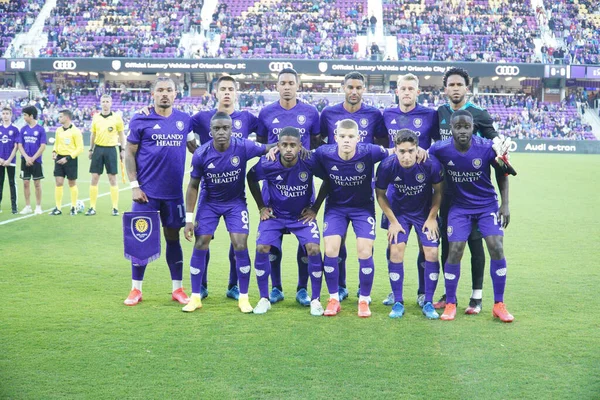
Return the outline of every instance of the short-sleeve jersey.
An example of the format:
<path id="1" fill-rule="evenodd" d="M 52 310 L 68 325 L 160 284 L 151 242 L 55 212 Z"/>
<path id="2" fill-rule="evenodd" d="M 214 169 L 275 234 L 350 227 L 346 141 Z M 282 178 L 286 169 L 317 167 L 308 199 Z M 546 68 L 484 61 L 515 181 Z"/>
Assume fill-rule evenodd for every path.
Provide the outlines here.
<path id="1" fill-rule="evenodd" d="M 235 110 L 230 116 L 232 120 L 232 132 L 231 136 L 235 138 L 246 139 L 252 133 L 256 133 L 258 129 L 258 118 L 246 110 L 242 111 Z M 201 111 L 192 116 L 192 129 L 199 137 L 200 143 L 204 144 L 212 139 L 212 135 L 210 129 L 210 124 L 211 118 L 217 113 L 217 108 L 209 111 Z"/>
<path id="2" fill-rule="evenodd" d="M 468 101 L 464 106 L 459 109 L 469 111 L 473 117 L 473 134 L 489 139 L 492 139 L 498 135 L 493 126 L 493 121 L 488 111 Z M 452 115 L 454 111 L 449 104 L 444 104 L 438 108 L 439 127 L 441 139 L 444 140 L 452 137 L 451 126 L 450 124 Z"/>
<path id="3" fill-rule="evenodd" d="M 386 129 L 389 136 L 389 147 L 394 147 L 394 139 L 396 134 L 402 129 L 409 129 L 416 132 L 419 139 L 419 148 L 428 149 L 431 145 L 432 140 L 436 141 L 440 139 L 439 126 L 439 118 L 436 110 L 417 104 L 416 107 L 407 113 L 402 112 L 399 107 L 385 109 L 383 113 L 383 117 Z"/>
<path id="4" fill-rule="evenodd" d="M 31 157 L 39 150 L 42 144 L 47 144 L 46 132 L 43 126 L 37 124 L 32 127 L 26 124 L 21 129 L 17 142 L 22 144 L 24 150 L 27 155 Z M 34 161 L 41 164 L 42 162 L 42 155 Z"/>
<path id="5" fill-rule="evenodd" d="M 111 147 L 119 145 L 119 132 L 124 132 L 124 124 L 121 116 L 112 112 L 105 116 L 101 112 L 95 114 L 92 120 L 91 131 L 95 136 L 94 139 L 94 144 L 101 146 Z"/>
<path id="6" fill-rule="evenodd" d="M 6 127 L 0 123 L 0 158 L 7 160 L 10 156 L 18 139 L 19 135 L 19 129 L 15 126 L 11 124 Z"/>
<path id="7" fill-rule="evenodd" d="M 343 107 L 343 102 L 335 105 L 327 107 L 322 111 L 320 119 L 320 132 L 323 137 L 327 139 L 328 144 L 335 144 L 335 132 L 337 128 L 336 123 L 345 119 L 352 119 L 357 123 L 359 130 L 360 141 L 364 143 L 373 143 L 375 138 L 385 138 L 387 135 L 383 122 L 383 117 L 380 111 L 376 108 L 362 103 L 360 109 L 353 113 L 349 112 Z"/>
<path id="8" fill-rule="evenodd" d="M 306 149 L 310 149 L 311 136 L 319 135 L 320 126 L 319 123 L 319 114 L 316 108 L 297 99 L 297 104 L 289 110 L 284 109 L 278 101 L 263 107 L 258 116 L 258 127 L 257 136 L 263 138 L 267 138 L 267 143 L 277 143 L 279 135 L 282 129 L 289 126 L 294 127 L 299 129 L 301 136 L 301 143 Z"/>

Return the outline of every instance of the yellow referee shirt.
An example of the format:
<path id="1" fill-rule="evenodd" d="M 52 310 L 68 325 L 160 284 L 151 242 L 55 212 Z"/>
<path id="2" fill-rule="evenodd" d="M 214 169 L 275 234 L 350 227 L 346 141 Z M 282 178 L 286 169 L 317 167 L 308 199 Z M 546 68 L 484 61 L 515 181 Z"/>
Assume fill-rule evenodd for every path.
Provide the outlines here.
<path id="1" fill-rule="evenodd" d="M 120 137 L 119 132 L 124 132 L 124 124 L 120 115 L 117 115 L 111 112 L 106 117 L 100 112 L 95 114 L 92 121 L 91 130 L 92 134 L 94 134 L 94 145 L 109 147 L 120 145 L 119 140 Z"/>
<path id="2" fill-rule="evenodd" d="M 59 127 L 56 131 L 55 136 L 55 141 L 53 151 L 62 156 L 70 156 L 74 160 L 78 155 L 82 153 L 84 149 L 82 133 L 78 128 L 71 124 L 68 128 Z"/>

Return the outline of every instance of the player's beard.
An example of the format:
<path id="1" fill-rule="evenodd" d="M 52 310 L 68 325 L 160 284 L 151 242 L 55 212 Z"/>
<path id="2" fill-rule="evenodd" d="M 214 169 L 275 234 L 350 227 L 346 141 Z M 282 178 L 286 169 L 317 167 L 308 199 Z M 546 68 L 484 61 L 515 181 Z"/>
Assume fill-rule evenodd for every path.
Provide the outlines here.
<path id="1" fill-rule="evenodd" d="M 459 104 L 461 104 L 465 99 L 466 95 L 459 96 L 457 100 L 455 97 L 451 96 L 449 98 L 452 103 L 456 105 Z"/>

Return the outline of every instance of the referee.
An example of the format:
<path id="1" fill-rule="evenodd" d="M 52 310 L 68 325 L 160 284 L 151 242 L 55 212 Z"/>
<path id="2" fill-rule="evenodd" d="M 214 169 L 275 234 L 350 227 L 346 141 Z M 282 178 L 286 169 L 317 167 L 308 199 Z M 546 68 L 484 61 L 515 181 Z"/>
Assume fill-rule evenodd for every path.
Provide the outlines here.
<path id="1" fill-rule="evenodd" d="M 101 96 L 101 112 L 94 115 L 91 127 L 91 146 L 89 152 L 91 180 L 90 193 L 90 207 L 85 214 L 87 216 L 92 216 L 96 214 L 96 206 L 98 194 L 98 185 L 99 179 L 105 168 L 108 176 L 110 187 L 110 193 L 112 204 L 112 216 L 119 216 L 118 208 L 119 192 L 117 183 L 118 165 L 116 146 L 119 146 L 120 152 L 120 159 L 123 160 L 125 147 L 124 124 L 121 116 L 111 112 L 112 102 L 112 97 L 107 94 Z"/>
<path id="2" fill-rule="evenodd" d="M 76 183 L 78 171 L 77 156 L 83 152 L 83 139 L 81 131 L 72 124 L 73 113 L 69 110 L 65 109 L 59 112 L 59 123 L 62 125 L 55 131 L 55 140 L 52 157 L 55 162 L 54 175 L 56 184 L 55 195 L 56 207 L 49 214 L 55 216 L 62 214 L 61 210 L 62 204 L 64 178 L 67 177 L 71 196 L 71 206 L 70 215 L 75 217 L 78 194 L 78 189 Z"/>

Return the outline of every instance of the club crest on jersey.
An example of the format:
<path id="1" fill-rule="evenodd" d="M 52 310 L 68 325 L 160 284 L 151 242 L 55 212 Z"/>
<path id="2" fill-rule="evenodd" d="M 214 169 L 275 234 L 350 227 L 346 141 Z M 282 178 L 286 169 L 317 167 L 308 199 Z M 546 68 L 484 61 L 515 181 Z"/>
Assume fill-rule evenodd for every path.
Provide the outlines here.
<path id="1" fill-rule="evenodd" d="M 308 178 L 308 173 L 305 171 L 303 171 L 299 173 L 299 178 L 302 182 L 306 182 Z"/>
<path id="2" fill-rule="evenodd" d="M 134 238 L 140 242 L 146 241 L 151 235 L 153 227 L 152 225 L 152 221 L 150 217 L 140 216 L 141 217 L 136 217 L 131 220 L 131 232 Z"/>
<path id="3" fill-rule="evenodd" d="M 482 160 L 480 158 L 476 158 L 472 160 L 472 165 L 477 169 L 479 169 L 480 168 L 482 164 Z"/>
<path id="4" fill-rule="evenodd" d="M 359 122 L 360 126 L 364 128 L 366 128 L 368 125 L 368 119 L 364 118 L 361 118 Z"/>
<path id="5" fill-rule="evenodd" d="M 8 131 L 9 136 L 12 136 L 13 135 L 13 131 L 11 130 Z"/>
<path id="6" fill-rule="evenodd" d="M 239 166 L 240 160 L 238 156 L 232 156 L 230 162 L 231 160 L 231 164 L 235 167 Z"/>
<path id="7" fill-rule="evenodd" d="M 425 174 L 423 173 L 417 173 L 415 179 L 416 177 L 417 182 L 421 183 L 425 181 Z"/>
<path id="8" fill-rule="evenodd" d="M 38 136 L 38 131 L 34 131 L 34 136 L 38 137 L 36 136 Z"/>
<path id="9" fill-rule="evenodd" d="M 184 127 L 184 125 L 183 121 L 177 121 L 176 123 L 176 127 L 181 131 L 183 131 Z"/>
<path id="10" fill-rule="evenodd" d="M 234 120 L 234 127 L 239 130 L 242 126 L 242 121 L 240 120 Z"/>
<path id="11" fill-rule="evenodd" d="M 422 119 L 420 118 L 416 118 L 413 120 L 413 124 L 416 128 L 420 128 L 422 125 Z"/>
<path id="12" fill-rule="evenodd" d="M 365 164 L 362 162 L 360 162 L 355 165 L 356 170 L 360 173 L 364 171 L 365 169 Z"/>
<path id="13" fill-rule="evenodd" d="M 298 115 L 297 118 L 297 120 L 300 125 L 304 125 L 306 121 L 306 117 L 303 115 Z"/>
<path id="14" fill-rule="evenodd" d="M 448 237 L 452 236 L 453 232 L 453 226 L 448 226 L 447 229 L 447 233 Z"/>

